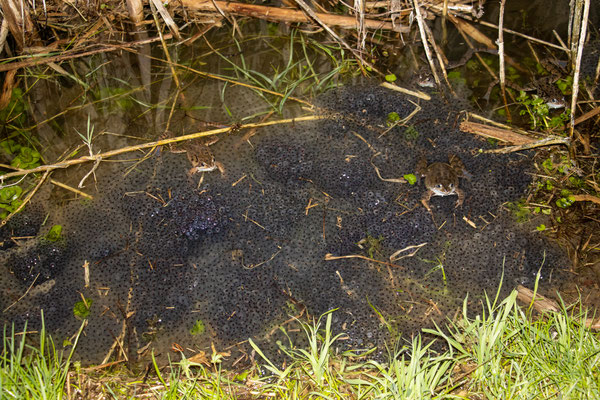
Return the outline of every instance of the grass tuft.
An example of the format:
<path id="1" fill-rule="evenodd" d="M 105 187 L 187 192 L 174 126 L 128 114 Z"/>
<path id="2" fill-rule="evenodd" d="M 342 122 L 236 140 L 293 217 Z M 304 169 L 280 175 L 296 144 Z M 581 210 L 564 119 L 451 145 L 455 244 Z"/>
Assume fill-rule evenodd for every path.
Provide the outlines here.
<path id="1" fill-rule="evenodd" d="M 427 329 L 423 331 L 445 343 L 447 350 L 440 352 L 433 349 L 434 340 L 424 344 L 421 335 L 390 351 L 385 362 L 373 360 L 371 356 L 377 349 L 340 351 L 344 334 L 334 334 L 332 328 L 333 309 L 311 323 L 298 321 L 308 341 L 306 348 L 297 348 L 288 337 L 289 344 L 277 344 L 287 360 L 283 366 L 274 364 L 251 339 L 251 345 L 262 361 L 248 371 L 222 371 L 220 360 L 214 359 L 211 368 L 185 358 L 161 368 L 153 358 L 153 368 L 143 381 L 121 368 L 88 374 L 76 363 L 71 362 L 77 340 L 83 329 L 83 323 L 67 357 L 57 349 L 43 328 L 36 334 L 4 330 L 3 348 L 0 360 L 0 391 L 3 399 L 59 399 L 68 397 L 121 399 L 128 398 L 187 399 L 191 398 L 240 399 L 266 398 L 289 399 L 443 399 L 450 398 L 510 399 L 531 398 L 590 399 L 600 398 L 600 341 L 597 334 L 585 327 L 587 313 L 577 306 L 568 307 L 562 303 L 560 312 L 545 314 L 533 320 L 529 310 L 517 305 L 517 292 L 513 291 L 508 297 L 499 302 L 497 293 L 493 301 L 487 298 L 480 313 L 472 316 L 465 299 L 461 316 L 445 328 Z M 38 345 L 30 345 L 35 338 Z"/>

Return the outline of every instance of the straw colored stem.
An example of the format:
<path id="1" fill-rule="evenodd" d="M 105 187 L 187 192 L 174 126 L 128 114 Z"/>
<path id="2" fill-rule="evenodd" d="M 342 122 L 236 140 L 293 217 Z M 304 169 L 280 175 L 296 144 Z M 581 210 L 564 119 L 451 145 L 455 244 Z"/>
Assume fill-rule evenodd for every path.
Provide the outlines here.
<path id="1" fill-rule="evenodd" d="M 575 62 L 575 68 L 573 78 L 572 94 L 570 116 L 570 136 L 573 138 L 575 122 L 575 113 L 576 109 L 579 86 L 580 70 L 583 51 L 587 28 L 587 23 L 590 5 L 590 0 L 583 0 L 585 1 L 581 26 L 581 30 L 579 36 L 579 41 L 577 50 L 577 54 Z"/>
<path id="2" fill-rule="evenodd" d="M 524 34 L 507 28 L 502 28 L 503 32 L 511 34 L 522 37 L 537 43 L 564 51 L 568 53 L 569 49 L 562 46 L 558 45 Z M 492 28 L 499 29 L 497 25 L 484 21 L 478 21 L 481 25 Z"/>
<path id="3" fill-rule="evenodd" d="M 196 0 L 181 0 L 184 7 L 195 10 L 217 12 L 215 5 L 224 12 L 264 19 L 272 21 L 283 22 L 298 22 L 303 23 L 310 22 L 310 18 L 302 11 L 257 5 L 234 2 L 218 1 L 213 2 Z M 313 12 L 319 19 L 329 26 L 336 26 L 347 29 L 356 29 L 356 21 L 355 17 Z M 410 27 L 397 25 L 394 27 L 391 22 L 382 21 L 371 19 L 364 19 L 365 28 L 376 30 L 382 29 L 405 33 L 410 31 Z"/>
<path id="4" fill-rule="evenodd" d="M 0 227 L 4 226 L 10 219 L 24 208 L 26 204 L 30 201 L 33 196 L 38 190 L 51 172 L 51 170 L 46 170 L 44 174 L 37 184 L 33 190 L 31 190 L 27 196 L 15 211 L 9 215 L 2 221 L 0 223 Z M 16 173 L 23 172 L 25 171 L 19 171 Z"/>
<path id="5" fill-rule="evenodd" d="M 428 43 L 424 25 L 425 25 L 422 15 L 420 11 L 418 0 L 413 0 L 415 14 L 418 24 L 419 31 L 421 39 L 428 62 L 436 83 L 440 87 L 441 83 L 435 67 L 430 49 Z"/>
<path id="6" fill-rule="evenodd" d="M 499 76 L 502 94 L 504 101 L 505 106 L 506 104 L 505 87 L 505 62 L 504 55 L 503 24 L 504 20 L 505 0 L 501 0 L 500 4 L 500 8 L 498 36 L 498 41 L 497 41 L 499 57 Z"/>
<path id="7" fill-rule="evenodd" d="M 16 171 L 0 175 L 0 181 L 12 177 L 26 175 L 32 173 L 52 171 L 52 170 L 66 168 L 71 166 L 99 160 L 103 160 L 117 155 L 140 150 L 193 139 L 220 134 L 231 131 L 231 127 L 230 127 L 194 133 L 182 136 L 126 147 L 101 153 L 91 156 L 86 156 L 54 164 L 43 165 L 33 169 Z M 246 124 L 239 127 L 241 129 L 255 128 L 274 125 L 285 124 L 321 119 L 325 118 L 323 116 L 309 116 L 257 123 Z"/>

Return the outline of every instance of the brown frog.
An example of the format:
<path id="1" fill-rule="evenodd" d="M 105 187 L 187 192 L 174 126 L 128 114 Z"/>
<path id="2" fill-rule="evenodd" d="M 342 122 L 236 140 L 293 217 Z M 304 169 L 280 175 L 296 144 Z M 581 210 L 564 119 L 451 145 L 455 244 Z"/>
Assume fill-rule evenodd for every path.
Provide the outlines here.
<path id="1" fill-rule="evenodd" d="M 431 209 L 429 205 L 429 201 L 432 196 L 442 196 L 457 195 L 458 197 L 455 207 L 462 205 L 465 197 L 464 192 L 459 187 L 459 177 L 470 177 L 462 161 L 455 155 L 449 154 L 449 163 L 435 162 L 427 166 L 427 161 L 423 156 L 417 164 L 417 174 L 421 177 L 425 177 L 425 185 L 427 190 L 422 197 L 421 202 L 428 212 L 432 213 Z"/>
<path id="2" fill-rule="evenodd" d="M 566 74 L 561 68 L 560 62 L 556 60 L 546 59 L 542 59 L 539 64 L 550 74 L 533 80 L 528 85 L 522 86 L 508 80 L 505 82 L 506 86 L 520 92 L 529 92 L 534 91 L 536 95 L 542 99 L 550 109 L 557 109 L 566 107 L 567 103 L 563 94 L 556 85 L 556 81 Z M 497 79 L 491 82 L 483 99 L 488 99 L 494 86 L 500 81 Z"/>
<path id="3" fill-rule="evenodd" d="M 211 145 L 215 143 L 220 139 L 216 138 L 213 138 L 208 140 L 196 139 L 185 142 L 181 148 L 177 148 L 173 144 L 169 144 L 169 150 L 174 153 L 185 153 L 192 166 L 192 167 L 188 172 L 189 176 L 199 172 L 211 172 L 218 169 L 222 175 L 225 173 L 225 169 L 222 163 L 216 161 L 214 156 L 209 147 Z M 161 138 L 169 137 L 173 137 L 172 132 L 168 131 L 161 135 Z"/>

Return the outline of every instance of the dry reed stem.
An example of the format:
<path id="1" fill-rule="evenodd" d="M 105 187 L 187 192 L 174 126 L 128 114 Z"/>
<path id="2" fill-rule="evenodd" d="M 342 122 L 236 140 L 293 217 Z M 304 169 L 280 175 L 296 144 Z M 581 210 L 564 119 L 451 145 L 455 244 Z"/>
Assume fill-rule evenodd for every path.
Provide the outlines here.
<path id="1" fill-rule="evenodd" d="M 461 131 L 479 135 L 488 138 L 499 140 L 511 144 L 515 144 L 519 145 L 530 144 L 536 141 L 536 139 L 516 132 L 513 130 L 500 128 L 482 124 L 467 121 L 463 121 L 459 127 Z"/>
<path id="2" fill-rule="evenodd" d="M 180 82 L 176 71 L 173 64 L 168 47 L 164 39 L 154 7 L 152 7 L 154 21 L 155 21 L 156 28 L 160 38 L 160 41 L 163 51 L 168 62 L 168 65 L 171 71 L 171 74 L 175 83 L 175 85 L 178 89 L 180 86 Z M 164 7 L 161 3 L 154 0 L 150 0 L 152 5 L 156 6 L 156 3 L 160 4 L 163 10 L 168 13 Z M 173 33 L 178 38 L 176 39 L 181 40 L 178 30 L 176 35 L 174 31 Z M 165 18 L 161 11 L 161 17 L 162 15 L 164 20 Z M 174 24 L 173 20 L 170 21 Z"/>
<path id="3" fill-rule="evenodd" d="M 585 121 L 599 114 L 600 114 L 600 106 L 598 106 L 593 109 L 589 111 L 577 118 L 574 122 L 575 126 L 576 125 Z"/>
<path id="4" fill-rule="evenodd" d="M 126 3 L 129 14 L 130 19 L 131 19 L 135 26 L 140 26 L 144 19 L 143 12 L 143 5 L 141 0 L 126 0 Z"/>
<path id="5" fill-rule="evenodd" d="M 424 21 L 420 9 L 419 5 L 418 0 L 413 0 L 414 10 L 418 25 L 420 36 L 429 65 L 435 80 L 437 86 L 439 87 L 441 86 L 441 82 L 437 73 L 437 69 L 434 64 L 430 49 L 427 40 L 427 36 L 425 32 Z"/>
<path id="6" fill-rule="evenodd" d="M 467 21 L 456 17 L 451 14 L 447 14 L 449 19 L 460 31 L 464 31 L 469 37 L 488 48 L 496 48 L 496 45 L 493 41 Z"/>
<path id="7" fill-rule="evenodd" d="M 585 0 L 580 34 L 575 63 L 575 68 L 573 78 L 570 117 L 570 137 L 573 137 L 575 121 L 575 113 L 576 109 L 579 86 L 580 71 L 584 45 L 586 37 L 588 15 L 589 17 L 590 0 Z"/>
<path id="8" fill-rule="evenodd" d="M 0 0 L 0 8 L 2 11 L 4 21 L 8 24 L 8 28 L 16 42 L 17 47 L 20 51 L 29 44 L 33 43 L 38 46 L 41 42 L 37 30 L 30 16 L 30 10 L 29 3 L 23 0 Z"/>
<path id="9" fill-rule="evenodd" d="M 497 41 L 499 57 L 499 75 L 501 91 L 506 111 L 508 110 L 506 98 L 506 87 L 505 70 L 504 47 L 503 30 L 504 16 L 505 4 L 506 0 L 500 0 L 499 20 L 498 39 Z"/>
<path id="10" fill-rule="evenodd" d="M 446 63 L 445 60 L 447 60 L 441 49 L 438 46 L 435 40 L 435 38 L 428 25 L 424 24 L 424 28 L 428 38 L 431 44 L 437 59 L 441 71 L 447 86 L 452 95 L 456 96 L 456 94 L 451 86 L 447 76 L 447 72 L 445 67 Z"/>
<path id="11" fill-rule="evenodd" d="M 515 35 L 532 41 L 541 44 L 564 51 L 569 53 L 569 49 L 549 42 L 512 30 L 511 29 L 503 28 L 503 32 Z M 479 20 L 477 23 L 490 28 L 499 29 L 497 25 L 484 21 Z"/>
<path id="12" fill-rule="evenodd" d="M 576 56 L 577 46 L 579 42 L 581 30 L 582 5 L 583 5 L 582 0 L 575 0 L 570 2 L 571 6 L 569 18 L 570 22 L 572 22 L 572 30 L 569 37 L 569 46 L 570 50 L 569 55 L 570 65 L 573 70 L 575 68 L 575 64 L 574 64 Z"/>
<path id="13" fill-rule="evenodd" d="M 178 28 L 171 15 L 166 9 L 161 1 L 157 0 L 150 0 L 149 2 L 151 6 L 155 7 L 156 10 L 161 16 L 170 30 L 177 39 L 177 40 L 181 40 L 181 36 Z M 154 14 L 154 8 L 153 11 Z"/>
<path id="14" fill-rule="evenodd" d="M 162 40 L 160 37 L 151 38 L 125 43 L 126 44 L 100 45 L 103 47 L 97 49 L 84 51 L 78 50 L 71 50 L 63 51 L 60 55 L 44 57 L 45 54 L 38 54 L 30 57 L 34 58 L 27 61 L 8 62 L 10 63 L 0 64 L 0 72 L 35 66 L 52 62 L 62 61 L 77 58 L 85 57 L 101 53 L 123 50 L 128 50 L 133 47 L 141 46 Z M 167 39 L 172 38 L 172 34 L 168 34 L 163 37 Z"/>
<path id="15" fill-rule="evenodd" d="M 56 169 L 66 168 L 71 166 L 93 161 L 102 160 L 122 154 L 135 151 L 164 145 L 172 143 L 190 140 L 219 134 L 231 131 L 231 127 L 230 127 L 194 133 L 172 138 L 149 142 L 138 145 L 128 146 L 118 149 L 96 154 L 82 157 L 53 164 L 43 165 L 32 169 L 15 171 L 0 176 L 0 182 L 12 177 L 26 175 L 32 173 L 52 171 Z M 285 119 L 281 120 L 246 124 L 235 128 L 239 129 L 246 129 L 285 124 L 324 119 L 323 116 L 310 115 L 302 117 Z"/>
<path id="16" fill-rule="evenodd" d="M 541 147 L 556 145 L 564 145 L 568 147 L 571 143 L 571 138 L 551 135 L 541 139 L 540 139 L 530 143 L 520 145 L 510 146 L 498 149 L 494 149 L 485 151 L 485 153 L 494 153 L 505 154 L 513 152 L 526 150 L 534 148 Z"/>
<path id="17" fill-rule="evenodd" d="M 195 10 L 217 12 L 216 6 L 220 9 L 225 12 L 278 22 L 291 22 L 306 23 L 311 21 L 302 11 L 257 5 L 234 2 L 219 1 L 215 1 L 213 6 L 212 2 L 199 0 L 181 0 L 182 5 L 187 8 Z M 323 13 L 314 13 L 319 19 L 329 26 L 335 26 L 347 29 L 356 29 L 356 19 L 352 16 L 346 16 Z M 368 19 L 364 19 L 365 28 L 375 30 L 387 30 L 404 33 L 410 32 L 410 28 L 406 26 L 393 26 L 391 22 Z"/>
<path id="18" fill-rule="evenodd" d="M 399 92 L 428 101 L 431 100 L 431 96 L 423 92 L 419 91 L 415 91 L 405 88 L 395 85 L 397 84 L 386 82 L 384 82 L 379 85 L 385 88 Z"/>
<path id="19" fill-rule="evenodd" d="M 376 260 L 372 258 L 366 257 L 367 256 L 353 254 L 344 256 L 334 256 L 330 253 L 326 254 L 324 260 L 329 261 L 343 259 L 357 258 L 381 264 L 392 267 L 401 269 L 405 269 L 405 267 L 391 263 L 383 261 Z"/>
<path id="20" fill-rule="evenodd" d="M 592 195 L 586 194 L 582 194 L 584 195 L 573 195 L 574 202 L 575 201 L 587 201 L 595 203 L 600 205 L 600 198 Z"/>

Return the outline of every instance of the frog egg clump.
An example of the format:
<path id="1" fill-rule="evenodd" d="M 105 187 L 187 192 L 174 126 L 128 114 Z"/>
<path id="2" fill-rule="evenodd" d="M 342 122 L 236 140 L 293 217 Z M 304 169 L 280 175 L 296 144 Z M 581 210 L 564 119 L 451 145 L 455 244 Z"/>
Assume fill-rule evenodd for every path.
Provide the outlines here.
<path id="1" fill-rule="evenodd" d="M 277 340 L 279 333 L 266 334 L 304 307 L 313 317 L 335 308 L 334 330 L 349 332 L 348 345 L 381 345 L 387 334 L 373 308 L 396 322 L 403 335 L 411 335 L 423 326 L 422 315 L 430 315 L 431 300 L 444 313 L 453 313 L 468 292 L 471 300 L 496 291 L 503 273 L 505 293 L 519 283 L 531 283 L 545 256 L 543 278 L 566 265 L 566 257 L 532 230 L 521 227 L 502 209 L 502 204 L 523 197 L 530 182 L 529 155 L 472 154 L 491 147 L 486 141 L 456 130 L 462 105 L 446 104 L 440 97 L 418 103 L 422 110 L 406 126 L 394 128 L 382 135 L 390 112 L 406 118 L 415 108 L 408 98 L 380 87 L 364 86 L 332 90 L 318 100 L 318 110 L 329 119 L 261 129 L 248 143 L 238 134 L 227 134 L 210 148 L 227 172 L 188 175 L 189 163 L 185 155 L 166 152 L 146 161 L 125 176 L 105 185 L 92 202 L 73 202 L 61 210 L 50 210 L 46 226 L 61 223 L 65 241 L 60 251 L 40 244 L 38 211 L 18 224 L 0 229 L 2 239 L 26 233 L 39 236 L 22 249 L 4 247 L 0 255 L 0 289 L 9 294 L 0 300 L 3 309 L 19 298 L 39 274 L 32 288 L 37 294 L 15 305 L 2 316 L 4 323 L 31 321 L 31 328 L 38 327 L 41 308 L 51 330 L 65 339 L 78 329 L 80 322 L 72 313 L 82 296 L 92 301 L 89 322 L 78 348 L 80 358 L 99 363 L 127 323 L 129 355 L 133 357 L 150 341 L 165 356 L 172 341 L 189 348 L 209 348 L 211 341 L 223 347 L 254 337 Z M 456 196 L 431 197 L 434 219 L 420 204 L 424 183 L 393 183 L 379 178 L 397 178 L 414 173 L 421 155 L 430 162 L 448 162 L 448 153 L 457 154 L 472 177 L 458 183 L 466 196 L 463 206 L 455 209 Z M 200 319 L 206 328 L 204 334 L 192 335 L 189 329 Z M 402 249 L 407 256 L 390 262 L 390 256 Z M 263 347 L 276 353 L 276 346 L 268 341 Z M 238 113 L 251 103 L 240 99 Z M 327 260 L 327 254 L 348 258 Z M 369 262 L 360 257 L 372 257 L 380 262 Z"/>

